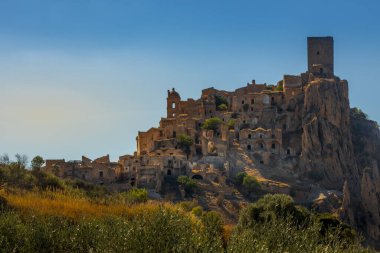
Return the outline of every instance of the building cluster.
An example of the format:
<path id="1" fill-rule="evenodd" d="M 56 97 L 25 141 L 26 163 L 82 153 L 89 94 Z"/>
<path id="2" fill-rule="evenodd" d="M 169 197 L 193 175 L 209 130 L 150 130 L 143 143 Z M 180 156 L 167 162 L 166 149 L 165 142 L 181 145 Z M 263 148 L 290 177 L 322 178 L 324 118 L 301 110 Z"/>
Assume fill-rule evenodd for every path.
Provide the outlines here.
<path id="1" fill-rule="evenodd" d="M 121 156 L 117 163 L 110 162 L 108 157 L 103 157 L 92 161 L 84 156 L 81 161 L 47 160 L 46 168 L 60 176 L 79 178 L 97 183 L 111 183 L 117 181 L 121 182 L 130 187 L 144 187 L 160 191 L 164 180 L 168 177 L 175 177 L 181 175 L 191 175 L 194 164 L 206 157 L 215 157 L 228 163 L 229 150 L 237 149 L 250 157 L 255 165 L 269 167 L 273 161 L 279 161 L 299 156 L 301 151 L 302 108 L 298 106 L 303 99 L 305 88 L 314 80 L 320 78 L 334 78 L 333 67 L 333 37 L 310 37 L 308 41 L 308 71 L 299 75 L 285 75 L 276 85 L 258 84 L 254 80 L 245 86 L 232 91 L 219 90 L 212 87 L 202 90 L 201 97 L 196 100 L 192 99 L 182 100 L 181 96 L 174 88 L 167 91 L 167 115 L 159 121 L 159 127 L 154 127 L 145 132 L 138 132 L 137 140 L 137 151 L 132 155 Z"/>

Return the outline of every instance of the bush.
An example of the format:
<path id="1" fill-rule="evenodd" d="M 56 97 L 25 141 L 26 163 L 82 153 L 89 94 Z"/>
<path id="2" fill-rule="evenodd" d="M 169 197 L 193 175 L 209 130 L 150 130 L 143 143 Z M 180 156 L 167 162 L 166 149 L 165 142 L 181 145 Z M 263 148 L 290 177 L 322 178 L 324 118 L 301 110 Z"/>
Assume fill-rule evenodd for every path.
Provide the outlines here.
<path id="1" fill-rule="evenodd" d="M 147 201 L 148 199 L 148 193 L 146 189 L 132 188 L 134 189 L 129 190 L 126 195 L 126 199 L 128 203 L 143 203 Z"/>
<path id="2" fill-rule="evenodd" d="M 187 176 L 179 176 L 177 180 L 178 183 L 184 187 L 185 192 L 187 196 L 191 196 L 194 192 L 197 186 L 197 184 L 195 180 L 191 179 Z"/>
<path id="3" fill-rule="evenodd" d="M 267 194 L 256 202 L 250 205 L 245 209 L 241 212 L 239 219 L 239 226 L 246 228 L 252 226 L 257 223 L 263 223 L 268 222 L 273 220 L 284 219 L 288 219 L 297 224 L 301 225 L 308 222 L 310 218 L 310 212 L 306 209 L 300 206 L 295 205 L 292 198 L 290 196 L 282 194 Z"/>
<path id="4" fill-rule="evenodd" d="M 221 119 L 217 117 L 213 117 L 213 118 L 206 119 L 202 126 L 202 129 L 211 130 L 217 131 L 219 127 L 222 122 L 222 120 Z"/>
<path id="5" fill-rule="evenodd" d="M 286 195 L 280 194 L 269 195 L 269 194 L 242 210 L 239 219 L 238 225 L 234 231 L 232 236 L 228 243 L 228 252 L 292 252 L 296 253 L 300 252 L 371 252 L 363 248 L 350 227 L 343 224 L 331 215 L 313 215 L 305 208 L 294 204 L 292 198 Z"/>
<path id="6" fill-rule="evenodd" d="M 283 91 L 284 90 L 283 87 L 283 83 L 282 82 L 280 83 L 276 86 L 275 91 Z"/>
<path id="7" fill-rule="evenodd" d="M 236 123 L 236 119 L 230 119 L 229 121 L 228 119 L 227 125 L 229 129 L 234 129 Z"/>
<path id="8" fill-rule="evenodd" d="M 194 207 L 191 211 L 191 213 L 198 217 L 201 217 L 203 213 L 203 210 L 201 206 L 198 206 Z"/>
<path id="9" fill-rule="evenodd" d="M 249 191 L 252 191 L 256 189 L 260 188 L 260 184 L 254 176 L 250 176 L 248 175 L 244 177 L 242 185 Z"/>
<path id="10" fill-rule="evenodd" d="M 228 102 L 226 98 L 222 96 L 218 95 L 216 95 L 215 98 L 216 107 L 217 109 L 222 105 L 224 105 L 226 108 L 226 110 L 228 106 Z"/>
<path id="11" fill-rule="evenodd" d="M 351 107 L 350 113 L 353 118 L 357 119 L 361 119 L 368 120 L 368 115 L 361 110 L 360 108 L 356 107 L 352 108 Z"/>
<path id="12" fill-rule="evenodd" d="M 238 172 L 234 177 L 233 181 L 234 181 L 235 184 L 239 186 L 243 184 L 243 182 L 244 178 L 248 175 L 244 172 Z"/>
<path id="13" fill-rule="evenodd" d="M 54 189 L 52 190 L 61 189 L 65 189 L 66 187 L 66 185 L 64 181 L 56 176 L 47 172 L 39 171 L 35 171 L 34 174 L 36 177 L 38 181 L 37 182 L 37 186 L 42 189 Z"/>
<path id="14" fill-rule="evenodd" d="M 183 150 L 186 154 L 188 154 L 190 153 L 190 149 L 193 144 L 193 140 L 190 136 L 183 134 L 182 134 L 178 136 L 177 140 L 179 145 Z"/>
<path id="15" fill-rule="evenodd" d="M 228 109 L 227 105 L 226 104 L 222 104 L 218 106 L 217 109 L 219 111 L 227 111 Z"/>

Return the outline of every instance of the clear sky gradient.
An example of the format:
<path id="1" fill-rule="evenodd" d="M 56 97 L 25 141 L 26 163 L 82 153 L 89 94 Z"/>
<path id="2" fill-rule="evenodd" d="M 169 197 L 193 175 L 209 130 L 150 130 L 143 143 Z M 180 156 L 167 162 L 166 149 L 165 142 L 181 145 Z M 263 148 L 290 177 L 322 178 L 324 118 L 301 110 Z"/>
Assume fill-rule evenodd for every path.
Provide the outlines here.
<path id="1" fill-rule="evenodd" d="M 166 90 L 175 87 L 184 99 L 189 97 L 198 98 L 202 89 L 212 86 L 227 90 L 233 90 L 244 85 L 253 79 L 260 83 L 276 83 L 285 74 L 299 74 L 307 69 L 306 36 L 335 36 L 335 74 L 349 81 L 351 105 L 361 107 L 373 120 L 380 121 L 379 101 L 380 87 L 379 81 L 380 67 L 380 1 L 376 0 L 262 1 L 216 1 L 196 0 L 158 1 L 134 0 L 0 0 L 0 153 L 8 153 L 11 157 L 16 153 L 27 154 L 30 159 L 38 154 L 46 158 L 80 159 L 82 154 L 92 159 L 109 153 L 114 161 L 118 156 L 133 152 L 136 147 L 135 138 L 138 130 L 144 131 L 158 124 L 160 118 L 166 115 Z"/>

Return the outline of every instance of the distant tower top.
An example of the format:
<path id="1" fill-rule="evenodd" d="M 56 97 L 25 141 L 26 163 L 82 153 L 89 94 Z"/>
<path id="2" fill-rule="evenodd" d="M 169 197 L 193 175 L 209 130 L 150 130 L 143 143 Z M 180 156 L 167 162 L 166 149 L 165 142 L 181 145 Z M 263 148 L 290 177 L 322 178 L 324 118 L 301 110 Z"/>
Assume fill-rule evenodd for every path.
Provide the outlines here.
<path id="1" fill-rule="evenodd" d="M 308 71 L 315 74 L 324 75 L 334 75 L 334 45 L 333 37 L 307 37 L 308 55 Z"/>

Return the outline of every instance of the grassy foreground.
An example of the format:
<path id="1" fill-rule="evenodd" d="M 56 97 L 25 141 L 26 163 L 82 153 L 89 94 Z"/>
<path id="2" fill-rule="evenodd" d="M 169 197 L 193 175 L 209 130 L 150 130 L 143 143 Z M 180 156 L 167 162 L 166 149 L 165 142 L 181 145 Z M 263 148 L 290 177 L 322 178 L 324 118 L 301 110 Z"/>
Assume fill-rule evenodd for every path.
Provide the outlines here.
<path id="1" fill-rule="evenodd" d="M 361 246 L 360 241 L 354 230 L 330 215 L 314 214 L 302 207 L 295 205 L 291 197 L 284 195 L 267 195 L 241 211 L 238 224 L 225 224 L 218 213 L 205 211 L 194 202 L 182 202 L 177 204 L 151 201 L 147 199 L 146 190 L 136 189 L 126 193 L 110 193 L 96 187 L 80 182 L 63 181 L 49 174 L 0 166 L 0 252 L 165 252 L 283 252 L 301 253 L 310 252 L 373 252 Z"/>
<path id="2" fill-rule="evenodd" d="M 117 200 L 102 204 L 83 197 L 60 191 L 49 191 L 7 192 L 3 189 L 0 193 L 1 210 L 0 217 L 0 252 L 371 252 L 362 247 L 352 234 L 342 234 L 341 229 L 330 229 L 321 234 L 322 224 L 317 222 L 304 223 L 304 213 L 296 214 L 287 206 L 281 206 L 284 196 L 270 195 L 262 200 L 261 207 L 259 202 L 242 211 L 239 223 L 234 227 L 224 225 L 219 215 L 214 212 L 204 212 L 192 202 L 187 202 L 175 204 L 153 202 L 130 204 L 124 204 Z M 287 208 L 289 213 L 282 217 L 278 216 L 270 207 L 262 207 L 263 202 L 268 203 L 276 200 L 280 205 L 279 209 Z M 301 215 L 301 220 L 291 219 L 297 215 Z M 279 212 L 286 213 L 283 209 Z"/>

